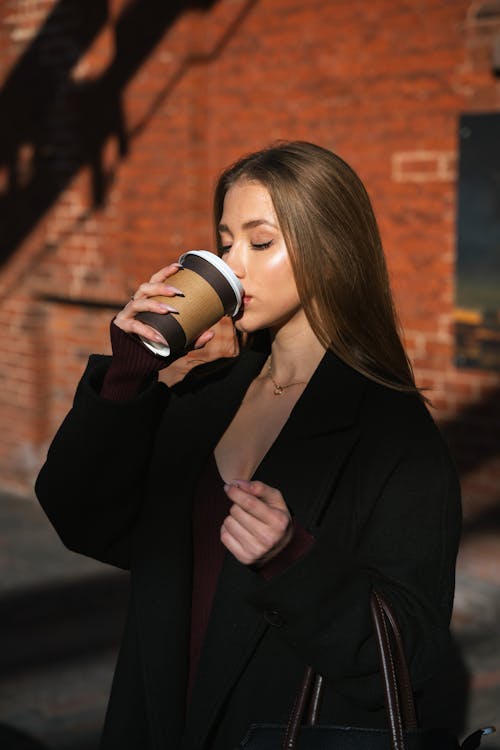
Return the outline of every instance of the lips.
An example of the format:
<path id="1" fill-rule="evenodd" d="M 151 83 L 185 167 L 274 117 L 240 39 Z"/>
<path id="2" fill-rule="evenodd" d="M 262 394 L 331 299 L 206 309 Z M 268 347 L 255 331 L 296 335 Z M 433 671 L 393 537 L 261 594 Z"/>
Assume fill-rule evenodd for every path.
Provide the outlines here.
<path id="1" fill-rule="evenodd" d="M 233 317 L 233 320 L 237 321 L 238 320 L 242 317 L 245 311 L 245 309 L 249 303 L 252 299 L 252 295 L 244 295 L 242 299 L 242 303 L 239 311 L 236 316 Z"/>

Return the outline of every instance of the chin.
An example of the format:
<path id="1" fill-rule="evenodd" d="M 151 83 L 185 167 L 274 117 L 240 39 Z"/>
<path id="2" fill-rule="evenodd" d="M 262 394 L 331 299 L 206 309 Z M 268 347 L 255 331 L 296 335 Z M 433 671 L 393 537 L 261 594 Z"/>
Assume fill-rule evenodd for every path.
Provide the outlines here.
<path id="1" fill-rule="evenodd" d="M 247 324 L 242 319 L 234 321 L 234 326 L 236 330 L 242 333 L 251 333 L 258 329 L 254 327 Z"/>
<path id="2" fill-rule="evenodd" d="M 247 316 L 244 313 L 242 316 L 234 320 L 234 326 L 236 330 L 242 333 L 249 334 L 257 332 L 263 328 L 267 327 L 266 325 L 258 322 L 253 321 Z"/>
<path id="3" fill-rule="evenodd" d="M 242 333 L 250 334 L 265 329 L 279 329 L 291 321 L 297 314 L 297 309 L 293 309 L 286 312 L 280 316 L 278 313 L 274 316 L 270 314 L 269 315 L 257 314 L 257 311 L 243 310 L 233 319 L 235 328 Z M 302 311 L 301 307 L 298 311 Z"/>

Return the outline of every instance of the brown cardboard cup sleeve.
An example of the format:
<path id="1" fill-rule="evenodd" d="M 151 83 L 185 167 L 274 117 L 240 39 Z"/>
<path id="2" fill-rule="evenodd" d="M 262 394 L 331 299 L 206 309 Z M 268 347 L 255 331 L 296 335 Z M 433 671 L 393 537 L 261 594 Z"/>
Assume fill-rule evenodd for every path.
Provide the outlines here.
<path id="1" fill-rule="evenodd" d="M 161 333 L 167 342 L 167 346 L 151 341 L 144 337 L 140 337 L 144 345 L 155 353 L 165 357 L 178 354 L 195 341 L 198 336 L 217 322 L 225 315 L 234 316 L 240 309 L 243 293 L 243 289 L 239 280 L 223 260 L 209 251 L 190 251 L 183 254 L 178 261 L 183 267 L 167 279 L 165 283 L 174 285 L 183 292 L 184 296 L 169 297 L 158 296 L 154 299 L 175 306 L 179 313 L 165 313 L 141 312 L 136 315 L 137 319 Z"/>

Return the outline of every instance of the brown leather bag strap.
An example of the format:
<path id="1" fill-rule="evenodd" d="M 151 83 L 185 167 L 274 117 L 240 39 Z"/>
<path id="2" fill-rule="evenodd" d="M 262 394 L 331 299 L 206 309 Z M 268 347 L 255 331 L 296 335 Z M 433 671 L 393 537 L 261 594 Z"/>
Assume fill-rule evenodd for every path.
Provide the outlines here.
<path id="1" fill-rule="evenodd" d="M 394 613 L 386 600 L 378 592 L 373 593 L 382 609 L 385 616 L 389 623 L 395 646 L 396 672 L 398 679 L 398 688 L 403 719 L 404 729 L 417 729 L 418 725 L 416 715 L 413 692 L 400 629 Z"/>
<path id="2" fill-rule="evenodd" d="M 377 593 L 373 593 L 370 604 L 379 654 L 384 690 L 385 703 L 392 750 L 404 750 L 405 746 L 402 716 L 399 697 L 395 663 L 392 652 L 391 644 L 383 609 Z"/>
<path id="3" fill-rule="evenodd" d="M 370 606 L 379 656 L 391 745 L 391 750 L 405 750 L 404 730 L 417 728 L 416 715 L 412 689 L 400 630 L 395 616 L 389 604 L 379 592 L 374 591 L 371 597 Z M 306 722 L 312 725 L 317 723 L 324 682 L 321 675 L 315 674 L 311 668 L 307 667 L 290 715 L 281 750 L 295 750 L 298 746 L 298 737 L 305 714 L 306 707 L 309 706 Z M 395 643 L 395 657 L 393 652 Z"/>
<path id="4" fill-rule="evenodd" d="M 308 712 L 306 718 L 306 724 L 315 725 L 318 721 L 324 687 L 324 681 L 322 676 L 316 673 L 309 704 Z"/>
<path id="5" fill-rule="evenodd" d="M 282 746 L 283 750 L 294 750 L 297 746 L 298 737 L 306 706 L 309 700 L 314 677 L 314 672 L 311 667 L 306 667 L 304 673 L 301 684 L 295 698 L 294 704 L 290 713 Z"/>

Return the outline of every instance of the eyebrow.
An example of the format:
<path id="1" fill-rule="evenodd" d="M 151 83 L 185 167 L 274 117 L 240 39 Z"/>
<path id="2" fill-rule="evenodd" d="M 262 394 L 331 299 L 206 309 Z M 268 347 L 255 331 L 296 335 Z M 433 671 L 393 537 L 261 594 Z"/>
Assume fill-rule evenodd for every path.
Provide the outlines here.
<path id="1" fill-rule="evenodd" d="M 274 223 L 265 219 L 254 219 L 246 222 L 241 226 L 245 230 L 254 228 L 265 224 L 270 226 L 276 229 L 278 228 Z M 226 232 L 231 233 L 227 225 L 220 223 L 218 227 L 219 232 Z"/>

